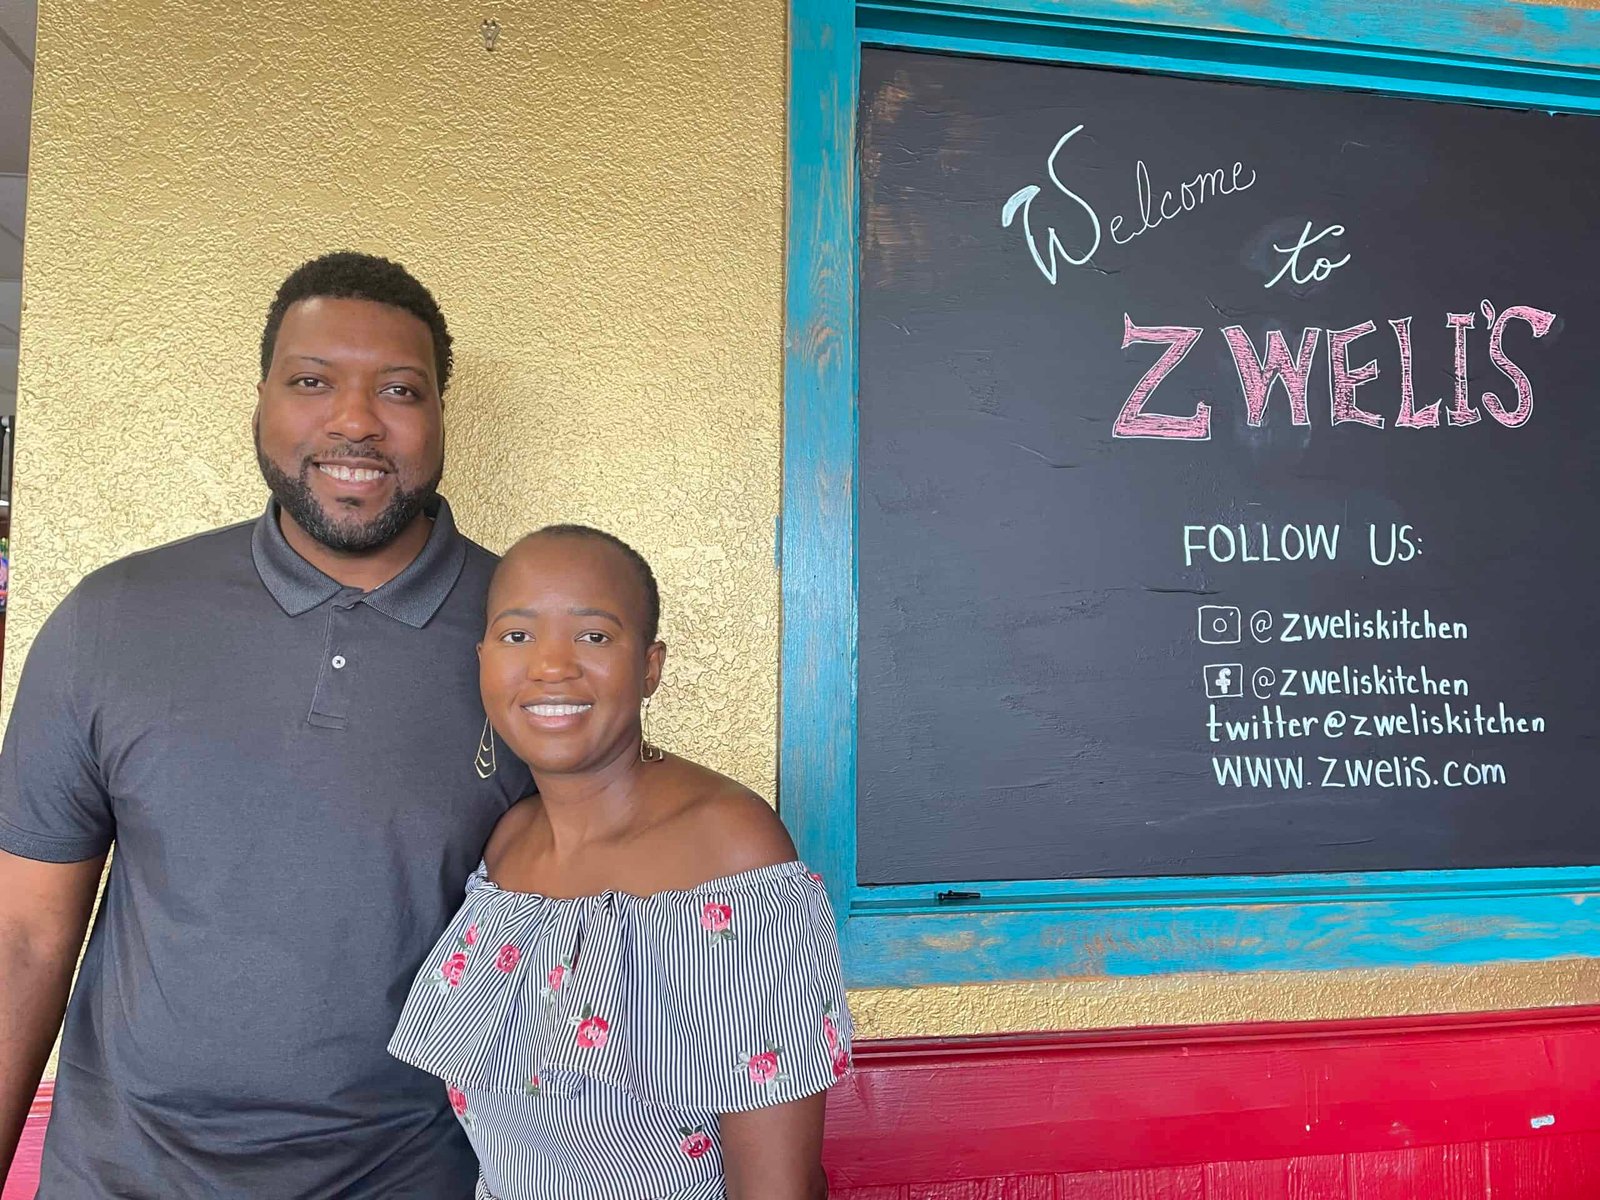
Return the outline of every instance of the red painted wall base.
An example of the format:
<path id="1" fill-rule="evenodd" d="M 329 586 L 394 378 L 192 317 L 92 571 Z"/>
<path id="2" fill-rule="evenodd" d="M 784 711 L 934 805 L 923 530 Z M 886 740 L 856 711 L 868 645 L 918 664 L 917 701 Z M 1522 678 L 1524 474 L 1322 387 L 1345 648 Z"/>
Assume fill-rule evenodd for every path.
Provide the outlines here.
<path id="1" fill-rule="evenodd" d="M 858 1047 L 856 1074 L 830 1094 L 826 1157 L 835 1200 L 1600 1200 L 1600 1007 L 1394 1020 L 1115 1031 L 977 1039 L 865 1043 Z M 42 1088 L 3 1200 L 32 1200 L 50 1092 Z"/>
<path id="2" fill-rule="evenodd" d="M 1121 1031 L 862 1046 L 858 1072 L 830 1096 L 827 1159 L 835 1200 L 1596 1200 L 1600 1197 L 1600 1007 L 1394 1020 Z"/>
<path id="3" fill-rule="evenodd" d="M 0 1200 L 33 1200 L 37 1187 L 40 1158 L 53 1092 L 53 1083 L 44 1082 L 35 1098 L 14 1159 L 12 1169 L 5 1181 Z"/>

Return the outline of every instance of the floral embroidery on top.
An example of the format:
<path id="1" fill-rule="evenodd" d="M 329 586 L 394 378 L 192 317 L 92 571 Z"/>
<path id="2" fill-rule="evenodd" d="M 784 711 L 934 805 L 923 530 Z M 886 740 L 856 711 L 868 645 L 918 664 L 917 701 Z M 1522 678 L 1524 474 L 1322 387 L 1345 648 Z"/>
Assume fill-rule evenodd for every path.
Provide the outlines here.
<path id="1" fill-rule="evenodd" d="M 424 961 L 390 1052 L 446 1081 L 449 1109 L 477 1146 L 491 1154 L 531 1124 L 591 1136 L 599 1123 L 634 1132 L 633 1146 L 662 1174 L 716 1175 L 722 1147 L 714 1114 L 776 1104 L 834 1085 L 850 1075 L 852 1025 L 829 941 L 827 901 L 803 866 L 755 878 L 760 888 L 714 886 L 663 898 L 616 897 L 608 920 L 590 917 L 601 905 L 531 902 L 492 891 L 470 892 L 458 915 Z M 536 1180 L 538 1190 L 567 1195 L 571 1165 L 558 1163 Z M 630 1024 L 626 1008 L 642 995 L 650 1005 L 651 1021 Z M 759 963 L 740 962 L 746 948 L 760 947 Z M 776 976 L 761 968 L 779 962 Z"/>
<path id="2" fill-rule="evenodd" d="M 779 1056 L 783 1051 L 781 1047 L 768 1042 L 764 1051 L 741 1056 L 736 1072 L 744 1072 L 753 1084 L 768 1089 L 787 1078 L 779 1061 Z"/>
<path id="3" fill-rule="evenodd" d="M 609 1023 L 602 1017 L 595 1015 L 591 1007 L 586 1003 L 576 1017 L 571 1018 L 571 1023 L 576 1026 L 576 1042 L 582 1048 L 598 1049 L 604 1047 L 609 1037 Z"/>
<path id="4" fill-rule="evenodd" d="M 458 951 L 448 956 L 434 972 L 433 981 L 440 991 L 446 991 L 459 985 L 467 965 L 467 957 L 465 953 Z"/>
<path id="5" fill-rule="evenodd" d="M 733 940 L 735 936 L 730 927 L 732 914 L 731 905 L 715 902 L 704 903 L 699 923 L 713 941 Z"/>
<path id="6" fill-rule="evenodd" d="M 679 1147 L 683 1154 L 691 1159 L 697 1159 L 705 1155 L 711 1149 L 713 1144 L 710 1137 L 700 1125 L 694 1128 L 679 1127 L 678 1132 L 681 1138 Z"/>
<path id="7" fill-rule="evenodd" d="M 456 949 L 435 970 L 432 977 L 435 986 L 442 992 L 459 985 L 467 965 L 467 952 L 477 941 L 477 925 L 474 921 L 456 941 Z"/>
<path id="8" fill-rule="evenodd" d="M 848 1073 L 850 1066 L 850 1047 L 840 1036 L 837 1025 L 838 1007 L 836 1002 L 830 1002 L 825 1005 L 823 1012 L 823 1030 L 832 1061 L 833 1072 L 836 1079 L 841 1079 Z"/>
<path id="9" fill-rule="evenodd" d="M 459 1121 L 467 1128 L 472 1128 L 475 1122 L 475 1118 L 469 1110 L 467 1098 L 464 1093 L 453 1085 L 447 1085 L 447 1093 L 451 1107 Z"/>
<path id="10" fill-rule="evenodd" d="M 553 1003 L 567 975 L 573 968 L 573 960 L 569 958 L 562 960 L 551 967 L 547 975 L 547 981 L 539 990 L 540 999 L 548 1004 Z"/>

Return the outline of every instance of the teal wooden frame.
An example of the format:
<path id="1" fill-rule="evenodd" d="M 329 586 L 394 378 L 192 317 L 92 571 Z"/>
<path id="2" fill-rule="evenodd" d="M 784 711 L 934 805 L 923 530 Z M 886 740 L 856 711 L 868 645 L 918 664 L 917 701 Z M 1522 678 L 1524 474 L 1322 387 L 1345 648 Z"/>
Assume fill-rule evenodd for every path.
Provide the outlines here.
<path id="1" fill-rule="evenodd" d="M 1206 5 L 1193 0 L 970 0 L 791 0 L 784 484 L 780 542 L 783 614 L 780 805 L 804 857 L 825 879 L 838 914 L 850 986 L 896 986 L 1184 972 L 1465 964 L 1600 954 L 1600 867 L 1197 878 L 971 882 L 916 886 L 862 886 L 855 883 L 857 212 L 854 142 L 861 47 L 884 46 L 1054 61 L 1600 114 L 1600 12 L 1477 0 L 1232 0 Z M 981 899 L 947 903 L 936 892 L 979 893 Z"/>

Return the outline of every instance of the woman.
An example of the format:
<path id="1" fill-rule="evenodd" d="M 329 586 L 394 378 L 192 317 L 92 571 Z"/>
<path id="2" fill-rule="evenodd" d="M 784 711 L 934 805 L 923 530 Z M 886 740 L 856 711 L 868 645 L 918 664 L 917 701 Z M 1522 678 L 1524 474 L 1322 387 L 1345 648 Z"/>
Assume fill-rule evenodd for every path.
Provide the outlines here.
<path id="1" fill-rule="evenodd" d="M 481 693 L 492 731 L 532 769 L 539 792 L 510 809 L 492 835 L 463 907 L 420 969 L 389 1050 L 441 1079 L 481 1161 L 477 1197 L 495 1200 L 669 1200 L 825 1197 L 820 1157 L 825 1090 L 849 1069 L 849 1038 L 832 913 L 820 883 L 799 861 L 783 825 L 760 797 L 704 767 L 656 749 L 643 736 L 641 711 L 660 683 L 667 648 L 656 639 L 660 597 L 645 559 L 613 536 L 581 526 L 552 526 L 521 540 L 502 560 L 490 589 L 486 635 L 479 648 Z M 497 751 L 486 726 L 480 770 Z"/>

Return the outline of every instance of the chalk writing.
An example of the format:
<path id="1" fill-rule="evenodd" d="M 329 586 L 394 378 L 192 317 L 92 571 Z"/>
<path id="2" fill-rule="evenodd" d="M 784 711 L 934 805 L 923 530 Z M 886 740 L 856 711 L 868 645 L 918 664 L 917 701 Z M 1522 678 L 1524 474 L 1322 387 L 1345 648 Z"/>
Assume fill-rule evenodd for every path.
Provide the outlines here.
<path id="1" fill-rule="evenodd" d="M 1504 786 L 1510 776 L 1504 764 L 1448 761 L 1436 772 L 1426 756 L 1392 756 L 1385 758 L 1344 758 L 1317 756 L 1308 776 L 1306 760 L 1301 756 L 1281 757 L 1235 755 L 1211 757 L 1215 782 L 1222 787 L 1295 789 L 1310 786 L 1328 788 L 1401 788 L 1422 791 L 1438 785 L 1448 788 Z"/>
<path id="2" fill-rule="evenodd" d="M 1143 327 L 1134 325 L 1125 313 L 1122 348 L 1138 343 L 1167 344 L 1168 348 L 1135 386 L 1123 406 L 1113 426 L 1113 438 L 1150 438 L 1208 440 L 1210 436 L 1210 406 L 1198 401 L 1193 415 L 1184 417 L 1142 412 L 1143 405 L 1162 379 L 1180 363 L 1204 331 L 1195 327 Z"/>
<path id="3" fill-rule="evenodd" d="M 1335 740 L 1348 736 L 1354 738 L 1456 736 L 1498 737 L 1546 732 L 1546 720 L 1540 716 L 1527 716 L 1510 711 L 1502 700 L 1491 707 L 1476 701 L 1469 706 L 1446 702 L 1435 710 L 1410 701 L 1403 712 L 1354 712 L 1338 709 L 1323 713 L 1291 713 L 1278 703 L 1263 703 L 1257 713 L 1238 717 L 1221 714 L 1218 704 L 1209 702 L 1206 726 L 1208 740 L 1214 743 L 1322 737 Z"/>
<path id="4" fill-rule="evenodd" d="M 1271 289 L 1287 274 L 1294 284 L 1303 285 L 1307 283 L 1324 281 L 1337 269 L 1347 264 L 1352 256 L 1346 254 L 1335 262 L 1319 255 L 1305 276 L 1300 273 L 1300 254 L 1326 237 L 1342 237 L 1345 233 L 1345 227 L 1337 224 L 1326 227 L 1315 235 L 1311 234 L 1312 222 L 1307 221 L 1297 243 L 1290 248 L 1273 244 L 1272 249 L 1287 256 L 1279 271 L 1262 287 Z"/>
<path id="5" fill-rule="evenodd" d="M 1377 331 L 1374 321 L 1369 320 L 1339 330 L 1304 329 L 1293 358 L 1281 330 L 1267 330 L 1265 355 L 1259 353 L 1243 326 L 1231 325 L 1220 331 L 1230 350 L 1239 383 L 1247 426 L 1259 428 L 1265 421 L 1272 386 L 1281 382 L 1289 398 L 1291 424 L 1311 425 L 1307 389 L 1317 348 L 1326 331 L 1329 417 L 1332 426 L 1354 424 L 1383 430 L 1387 418 L 1358 404 L 1356 391 L 1377 381 L 1382 373 L 1375 359 L 1355 367 L 1350 360 L 1355 342 Z M 1125 400 L 1113 427 L 1114 438 L 1210 440 L 1212 406 L 1198 402 L 1192 414 L 1176 415 L 1145 411 L 1156 388 L 1175 370 L 1206 332 L 1202 326 L 1137 326 L 1125 312 L 1122 349 L 1141 343 L 1167 344 L 1169 349 L 1146 371 Z M 1546 336 L 1558 320 L 1555 313 L 1525 305 L 1513 305 L 1497 313 L 1487 300 L 1479 307 L 1489 321 L 1489 358 L 1516 390 L 1516 407 L 1508 408 L 1494 391 L 1481 393 L 1482 408 L 1501 426 L 1518 429 L 1532 417 L 1535 396 L 1531 378 L 1504 350 L 1504 335 L 1510 321 L 1528 324 L 1535 339 Z M 1416 409 L 1412 369 L 1412 317 L 1389 319 L 1401 362 L 1399 408 L 1395 428 L 1438 428 L 1440 402 Z M 1475 327 L 1475 314 L 1449 313 L 1444 322 L 1454 335 L 1454 404 L 1446 413 L 1449 426 L 1473 425 L 1482 417 L 1469 400 L 1466 332 Z"/>
<path id="6" fill-rule="evenodd" d="M 1156 216 L 1151 218 L 1153 195 L 1147 166 L 1141 158 L 1135 166 L 1135 190 L 1141 226 L 1124 237 L 1119 234 L 1124 218 L 1120 213 L 1110 219 L 1109 230 L 1117 245 L 1125 245 L 1162 224 L 1199 207 L 1210 196 L 1226 196 L 1249 189 L 1257 182 L 1256 172 L 1251 168 L 1249 181 L 1240 183 L 1240 175 L 1246 169 L 1242 162 L 1234 161 L 1230 173 L 1221 167 L 1202 172 L 1189 181 L 1181 183 L 1177 196 L 1170 190 L 1164 191 L 1155 206 Z"/>
<path id="7" fill-rule="evenodd" d="M 1256 525 L 1184 524 L 1181 535 L 1184 567 L 1192 566 L 1203 557 L 1214 563 L 1266 564 L 1338 559 L 1342 525 L 1288 524 L 1274 528 L 1263 522 Z M 1369 523 L 1367 542 L 1370 561 L 1375 565 L 1386 566 L 1412 561 L 1421 554 L 1421 541 L 1410 524 L 1391 524 L 1383 528 Z"/>
<path id="8" fill-rule="evenodd" d="M 1042 190 L 1038 185 L 1029 185 L 1013 193 L 1002 208 L 1001 226 L 1009 229 L 1019 209 L 1022 214 L 1021 226 L 1030 253 L 1037 267 L 1053 286 L 1058 280 L 1056 257 L 1058 253 L 1069 265 L 1080 266 L 1088 262 L 1099 247 L 1101 240 L 1101 228 L 1098 215 L 1090 204 L 1063 184 L 1056 172 L 1056 159 L 1066 144 L 1085 127 L 1081 123 L 1059 139 L 1046 160 L 1047 174 L 1059 191 L 1081 207 L 1091 222 L 1092 232 L 1089 248 L 1082 255 L 1075 255 L 1065 248 L 1054 226 L 1048 226 L 1047 257 L 1041 254 L 1031 224 L 1031 204 Z"/>
<path id="9" fill-rule="evenodd" d="M 1468 626 L 1465 622 L 1436 620 L 1426 607 L 1418 615 L 1403 607 L 1397 610 L 1378 610 L 1371 612 L 1358 612 L 1348 609 L 1335 613 L 1283 612 L 1284 626 L 1275 639 L 1283 643 L 1329 640 L 1465 640 L 1468 636 Z"/>
<path id="10" fill-rule="evenodd" d="M 1058 172 L 1058 160 L 1068 143 L 1086 127 L 1081 123 L 1059 138 L 1046 159 L 1046 173 L 1057 191 L 1077 205 L 1088 220 L 1086 247 L 1080 254 L 1069 248 L 1054 224 L 1046 226 L 1043 250 L 1033 226 L 1032 205 L 1044 189 L 1038 184 L 1029 184 L 1011 193 L 1001 208 L 1001 226 L 1010 229 L 1020 213 L 1020 227 L 1030 255 L 1040 272 L 1051 285 L 1059 283 L 1059 260 L 1076 267 L 1088 264 L 1102 243 L 1102 222 L 1095 206 L 1064 183 Z M 1245 191 L 1257 182 L 1257 172 L 1236 160 L 1230 168 L 1212 168 L 1180 183 L 1176 191 L 1166 189 L 1156 198 L 1147 165 L 1141 158 L 1134 167 L 1134 187 L 1139 227 L 1124 235 L 1121 228 L 1127 219 L 1121 212 L 1111 217 L 1108 227 L 1114 242 L 1121 246 L 1203 205 L 1209 199 Z M 1244 171 L 1249 170 L 1249 179 L 1240 181 Z"/>
<path id="11" fill-rule="evenodd" d="M 1467 681 L 1457 677 L 1442 677 L 1431 673 L 1425 665 L 1412 669 L 1399 665 L 1382 666 L 1372 664 L 1361 669 L 1345 665 L 1335 668 L 1257 667 L 1251 677 L 1252 693 L 1257 700 L 1330 695 L 1385 696 L 1436 695 L 1468 696 L 1471 689 Z M 1242 686 L 1229 695 L 1242 698 Z M 1208 688 L 1207 695 L 1212 698 L 1212 689 Z"/>

